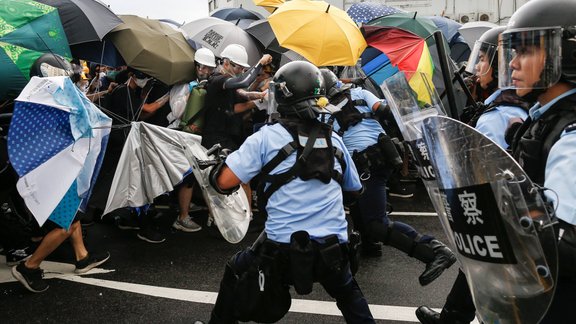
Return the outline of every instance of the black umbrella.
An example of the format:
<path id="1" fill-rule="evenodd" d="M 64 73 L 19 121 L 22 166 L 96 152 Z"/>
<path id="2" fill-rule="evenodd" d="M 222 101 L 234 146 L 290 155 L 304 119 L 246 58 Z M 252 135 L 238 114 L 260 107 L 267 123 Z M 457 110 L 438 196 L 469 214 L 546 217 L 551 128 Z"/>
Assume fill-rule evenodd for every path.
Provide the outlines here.
<path id="1" fill-rule="evenodd" d="M 106 34 L 111 30 L 122 23 L 122 20 L 115 15 L 107 6 L 96 0 L 35 0 L 39 2 L 58 8 L 60 19 L 67 37 L 73 57 L 84 59 L 92 62 L 96 62 L 111 66 L 118 66 L 126 64 L 112 43 L 103 41 Z"/>
<path id="2" fill-rule="evenodd" d="M 95 41 L 101 41 L 108 32 L 122 23 L 122 20 L 115 15 L 110 9 L 99 1 L 91 0 L 35 0 L 38 2 L 46 4 L 57 8 L 69 43 L 71 45 Z"/>
<path id="3" fill-rule="evenodd" d="M 233 22 L 239 19 L 247 19 L 254 20 L 265 19 L 262 15 L 256 12 L 245 9 L 241 7 L 239 8 L 224 8 L 216 11 L 210 16 Z"/>
<path id="4" fill-rule="evenodd" d="M 288 50 L 280 46 L 276 37 L 267 19 L 263 19 L 254 22 L 244 30 L 248 33 L 260 43 L 264 48 L 278 53 L 282 53 Z"/>

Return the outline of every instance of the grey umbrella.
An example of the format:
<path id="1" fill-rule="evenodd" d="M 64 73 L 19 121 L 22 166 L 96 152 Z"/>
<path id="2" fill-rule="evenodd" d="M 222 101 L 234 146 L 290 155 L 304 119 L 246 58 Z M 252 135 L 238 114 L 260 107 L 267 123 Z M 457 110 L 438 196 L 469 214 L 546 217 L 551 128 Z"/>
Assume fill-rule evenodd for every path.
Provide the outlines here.
<path id="1" fill-rule="evenodd" d="M 188 23 L 181 27 L 181 29 L 187 37 L 206 48 L 210 49 L 219 58 L 221 53 L 228 44 L 238 44 L 244 46 L 248 54 L 248 64 L 255 65 L 261 57 L 260 51 L 256 43 L 246 31 L 230 22 L 220 19 L 212 17 L 206 17 Z"/>

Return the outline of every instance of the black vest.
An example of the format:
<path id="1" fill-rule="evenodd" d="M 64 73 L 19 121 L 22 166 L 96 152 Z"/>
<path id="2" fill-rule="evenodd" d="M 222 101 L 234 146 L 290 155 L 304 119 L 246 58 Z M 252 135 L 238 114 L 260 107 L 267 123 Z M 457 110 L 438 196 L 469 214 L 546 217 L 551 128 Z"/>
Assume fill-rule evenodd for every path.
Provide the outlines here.
<path id="1" fill-rule="evenodd" d="M 543 185 L 547 158 L 552 147 L 560 137 L 561 133 L 570 125 L 576 121 L 576 93 L 562 99 L 556 103 L 537 120 L 533 121 L 529 117 L 521 126 L 516 133 L 510 146 L 513 156 L 517 161 L 533 182 L 539 185 Z"/>

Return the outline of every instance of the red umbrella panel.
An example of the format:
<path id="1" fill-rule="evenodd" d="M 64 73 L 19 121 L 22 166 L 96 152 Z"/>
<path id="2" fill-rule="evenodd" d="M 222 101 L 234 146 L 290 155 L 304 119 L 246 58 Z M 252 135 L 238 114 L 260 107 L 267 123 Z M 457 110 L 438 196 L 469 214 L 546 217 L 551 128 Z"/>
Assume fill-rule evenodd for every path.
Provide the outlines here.
<path id="1" fill-rule="evenodd" d="M 368 45 L 373 47 L 381 51 L 387 55 L 393 65 L 398 67 L 401 71 L 418 71 L 426 73 L 431 76 L 433 71 L 433 65 L 429 50 L 424 38 L 405 30 L 397 28 L 391 27 L 364 26 L 361 28 Z"/>

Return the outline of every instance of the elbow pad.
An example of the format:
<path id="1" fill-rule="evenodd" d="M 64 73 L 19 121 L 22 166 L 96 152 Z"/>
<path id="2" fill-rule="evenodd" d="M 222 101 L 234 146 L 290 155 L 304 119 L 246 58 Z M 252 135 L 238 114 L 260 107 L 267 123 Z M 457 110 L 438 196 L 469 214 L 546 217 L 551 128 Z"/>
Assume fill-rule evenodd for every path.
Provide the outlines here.
<path id="1" fill-rule="evenodd" d="M 227 189 L 223 189 L 218 186 L 218 182 L 217 180 L 220 174 L 222 169 L 225 164 L 225 160 L 224 159 L 210 169 L 209 178 L 208 176 L 209 183 L 214 189 L 214 190 L 220 194 L 225 195 L 229 195 L 235 192 L 239 189 L 240 186 L 238 185 L 234 187 Z"/>

